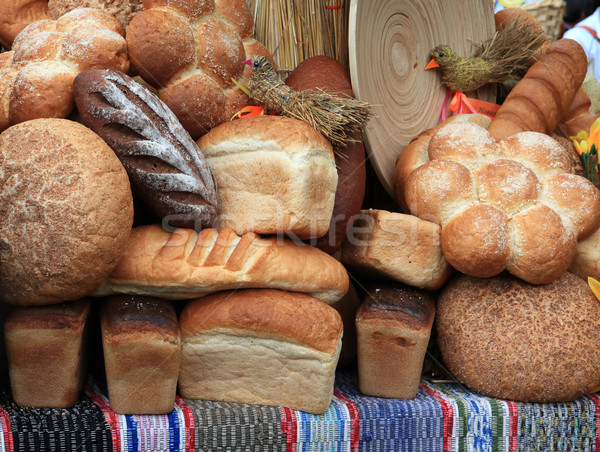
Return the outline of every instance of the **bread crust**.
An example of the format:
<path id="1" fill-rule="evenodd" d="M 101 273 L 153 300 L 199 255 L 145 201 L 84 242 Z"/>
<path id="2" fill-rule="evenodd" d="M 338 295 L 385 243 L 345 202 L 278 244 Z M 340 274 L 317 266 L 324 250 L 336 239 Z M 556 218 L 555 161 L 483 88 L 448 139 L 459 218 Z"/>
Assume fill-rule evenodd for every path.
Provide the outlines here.
<path id="1" fill-rule="evenodd" d="M 335 309 L 323 302 L 305 294 L 269 289 L 248 289 L 244 290 L 219 292 L 187 303 L 180 317 L 181 336 L 184 341 L 190 336 L 213 330 L 229 330 L 238 334 L 244 334 L 300 344 L 317 350 L 324 353 L 333 354 L 337 348 L 343 327 L 341 317 Z M 287 323 L 281 319 L 290 319 Z"/>
<path id="2" fill-rule="evenodd" d="M 257 116 L 220 124 L 196 142 L 215 176 L 221 213 L 217 228 L 232 228 L 240 235 L 250 231 L 266 235 L 285 234 L 304 239 L 321 237 L 327 232 L 334 206 L 338 178 L 332 148 L 328 141 L 312 127 L 302 121 L 282 116 Z"/>
<path id="3" fill-rule="evenodd" d="M 85 328 L 91 308 L 90 299 L 81 299 L 76 301 L 46 306 L 20 307 L 13 307 L 6 319 L 4 325 L 5 329 L 4 333 L 9 367 L 9 375 L 13 399 L 17 405 L 31 407 L 71 408 L 78 399 L 86 374 L 85 364 L 86 354 Z"/>
<path id="4" fill-rule="evenodd" d="M 156 225 L 134 227 L 122 257 L 114 271 L 93 294 L 99 296 L 121 293 L 146 295 L 169 299 L 192 299 L 222 290 L 246 288 L 273 288 L 306 293 L 329 303 L 339 300 L 348 290 L 348 275 L 343 265 L 327 254 L 311 246 L 280 238 L 261 238 L 251 232 L 239 237 L 230 229 L 217 230 L 207 228 L 199 233 L 188 229 L 178 229 L 171 233 Z"/>
<path id="5" fill-rule="evenodd" d="M 436 316 L 437 340 L 445 365 L 459 381 L 485 396 L 518 401 L 542 403 L 574 400 L 594 390 L 600 382 L 600 304 L 586 283 L 575 275 L 567 272 L 551 283 L 539 286 L 526 283 L 506 273 L 491 278 L 483 279 L 459 274 L 445 285 L 439 295 Z"/>
<path id="6" fill-rule="evenodd" d="M 133 203 L 127 174 L 113 152 L 101 138 L 80 124 L 65 119 L 38 119 L 13 126 L 0 135 L 0 213 L 5 220 L 0 227 L 0 289 L 2 300 L 10 304 L 27 305 L 51 304 L 81 298 L 97 287 L 115 267 L 128 239 L 133 220 Z"/>
<path id="7" fill-rule="evenodd" d="M 15 38 L 21 30 L 31 23 L 40 20 L 48 19 L 48 0 L 2 0 L 0 3 L 0 45 L 7 49 L 11 49 L 12 44 Z"/>

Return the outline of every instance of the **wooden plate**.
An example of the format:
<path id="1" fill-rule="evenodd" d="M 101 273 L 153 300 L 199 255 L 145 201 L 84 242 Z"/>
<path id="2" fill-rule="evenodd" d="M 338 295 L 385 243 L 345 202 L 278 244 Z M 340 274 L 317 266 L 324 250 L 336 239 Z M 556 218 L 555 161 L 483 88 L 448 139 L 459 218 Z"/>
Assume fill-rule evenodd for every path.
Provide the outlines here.
<path id="1" fill-rule="evenodd" d="M 372 164 L 384 188 L 395 200 L 393 178 L 395 162 L 398 155 L 413 138 L 439 122 L 446 89 L 441 83 L 437 70 L 423 70 L 430 60 L 429 53 L 436 45 L 447 44 L 463 56 L 471 56 L 477 48 L 491 38 L 495 30 L 492 1 L 472 0 L 351 0 L 349 15 L 349 60 L 352 85 L 356 97 L 373 105 L 374 117 L 368 123 L 365 132 L 365 144 Z M 490 102 L 495 102 L 495 91 L 489 87 L 468 95 Z"/>

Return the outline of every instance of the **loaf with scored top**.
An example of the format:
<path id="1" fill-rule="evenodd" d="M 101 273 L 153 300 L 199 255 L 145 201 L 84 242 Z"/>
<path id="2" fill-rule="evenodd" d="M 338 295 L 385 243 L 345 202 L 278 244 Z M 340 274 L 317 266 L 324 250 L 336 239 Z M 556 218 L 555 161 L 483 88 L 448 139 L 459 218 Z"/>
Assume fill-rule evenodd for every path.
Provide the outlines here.
<path id="1" fill-rule="evenodd" d="M 274 288 L 305 293 L 329 303 L 339 300 L 348 290 L 349 278 L 344 266 L 331 256 L 314 247 L 279 237 L 262 238 L 253 233 L 247 233 L 240 237 L 231 229 L 204 229 L 198 233 L 190 229 L 177 229 L 170 233 L 156 224 L 134 228 L 122 257 L 114 271 L 93 294 L 97 296 L 116 294 L 137 294 L 169 299 L 190 299 L 229 289 L 252 288 Z"/>
<path id="2" fill-rule="evenodd" d="M 112 70 L 90 70 L 77 75 L 74 84 L 74 97 L 82 122 L 99 135 L 115 152 L 128 173 L 134 193 L 149 206 L 162 221 L 164 225 L 200 229 L 214 226 L 219 211 L 215 180 L 209 166 L 196 144 L 167 106 L 150 91 L 123 73 Z"/>

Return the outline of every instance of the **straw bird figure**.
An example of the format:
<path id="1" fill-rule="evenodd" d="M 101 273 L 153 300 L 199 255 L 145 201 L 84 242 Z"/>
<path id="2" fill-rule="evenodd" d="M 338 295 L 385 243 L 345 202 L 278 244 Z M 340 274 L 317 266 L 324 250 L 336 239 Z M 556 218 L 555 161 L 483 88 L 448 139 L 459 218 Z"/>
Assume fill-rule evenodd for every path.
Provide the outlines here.
<path id="1" fill-rule="evenodd" d="M 523 23 L 516 19 L 508 23 L 506 27 L 496 32 L 493 38 L 471 57 L 463 57 L 448 46 L 444 45 L 438 46 L 432 50 L 430 55 L 432 59 L 424 69 L 439 68 L 443 83 L 453 91 L 470 92 L 488 84 L 501 84 L 505 82 L 521 78 L 534 61 L 541 46 L 548 41 L 544 31 L 530 23 Z"/>
<path id="2" fill-rule="evenodd" d="M 349 97 L 337 97 L 323 91 L 311 92 L 294 90 L 283 82 L 268 59 L 263 56 L 255 56 L 250 60 L 246 61 L 254 70 L 252 77 L 247 82 L 247 87 L 251 97 L 264 108 L 271 111 L 276 111 L 283 115 L 307 122 L 330 141 L 335 152 L 343 156 L 342 150 L 349 144 L 354 142 L 371 115 L 371 109 L 368 104 Z"/>

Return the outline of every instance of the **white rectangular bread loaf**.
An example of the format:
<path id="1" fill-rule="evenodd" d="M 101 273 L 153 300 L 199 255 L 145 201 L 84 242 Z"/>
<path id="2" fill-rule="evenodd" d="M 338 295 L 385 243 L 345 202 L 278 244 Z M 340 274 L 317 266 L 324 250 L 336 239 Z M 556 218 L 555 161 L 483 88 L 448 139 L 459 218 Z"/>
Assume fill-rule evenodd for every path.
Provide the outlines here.
<path id="1" fill-rule="evenodd" d="M 179 381 L 180 396 L 188 398 L 281 406 L 316 414 L 326 412 L 332 398 L 336 367 L 340 352 L 343 327 L 341 317 L 335 309 L 323 302 L 304 294 L 266 289 L 247 290 L 222 292 L 189 302 L 181 313 L 180 322 L 183 343 Z"/>
<path id="2" fill-rule="evenodd" d="M 181 344 L 177 317 L 173 306 L 168 301 L 146 297 L 124 296 L 113 296 L 104 300 L 101 309 L 101 318 L 102 340 L 109 400 L 112 410 L 120 414 L 166 414 L 171 412 L 174 408 L 179 370 Z"/>
<path id="3" fill-rule="evenodd" d="M 411 399 L 415 397 L 420 383 L 424 359 L 428 345 L 435 314 L 435 298 L 432 293 L 400 284 L 388 282 L 379 284 L 370 288 L 356 315 L 358 374 L 361 393 L 377 397 Z"/>
<path id="4" fill-rule="evenodd" d="M 441 229 L 437 224 L 411 215 L 372 209 L 361 211 L 352 224 L 342 248 L 342 262 L 350 268 L 367 276 L 386 277 L 408 285 L 429 290 L 435 290 L 442 286 L 451 273 L 452 268 L 445 259 L 442 251 L 440 235 Z"/>
<path id="5" fill-rule="evenodd" d="M 87 298 L 80 300 L 53 305 L 41 306 L 13 307 L 5 321 L 5 339 L 11 389 L 14 402 L 18 405 L 26 407 L 71 408 L 77 400 L 86 377 L 85 361 L 87 337 L 86 330 L 91 304 Z"/>
<path id="6" fill-rule="evenodd" d="M 262 238 L 253 233 L 247 233 L 240 237 L 231 229 L 204 229 L 198 233 L 190 229 L 177 229 L 171 233 L 155 225 L 134 228 L 122 257 L 112 273 L 92 295 L 99 296 L 118 294 L 136 294 L 168 299 L 192 299 L 223 290 L 243 288 L 274 288 L 307 293 L 328 303 L 332 303 L 340 299 L 348 290 L 348 275 L 343 265 L 329 255 L 314 247 L 278 237 Z"/>

